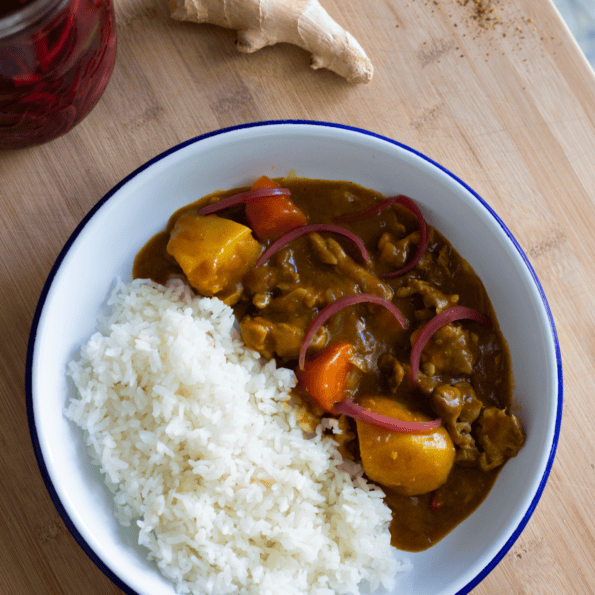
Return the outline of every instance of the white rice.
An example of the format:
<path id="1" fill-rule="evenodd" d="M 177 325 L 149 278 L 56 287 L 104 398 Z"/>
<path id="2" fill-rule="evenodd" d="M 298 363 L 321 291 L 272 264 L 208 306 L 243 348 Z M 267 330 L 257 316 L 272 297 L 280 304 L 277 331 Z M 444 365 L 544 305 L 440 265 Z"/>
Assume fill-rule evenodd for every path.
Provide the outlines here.
<path id="1" fill-rule="evenodd" d="M 138 524 L 140 545 L 145 546 L 163 574 L 175 584 L 178 592 L 200 594 L 308 595 L 358 594 L 361 581 L 369 581 L 369 589 L 391 588 L 399 564 L 392 556 L 388 526 L 392 513 L 384 503 L 382 491 L 366 482 L 360 466 L 342 459 L 333 440 L 324 436 L 322 426 L 310 437 L 301 430 L 288 392 L 295 384 L 295 374 L 270 362 L 263 366 L 257 354 L 246 349 L 234 329 L 234 312 L 217 299 L 193 298 L 187 286 L 178 281 L 167 289 L 144 280 L 118 284 L 108 303 L 113 310 L 68 368 L 79 394 L 69 402 L 65 414 L 83 429 L 93 462 L 99 466 L 114 497 L 117 518 L 122 525 Z"/>

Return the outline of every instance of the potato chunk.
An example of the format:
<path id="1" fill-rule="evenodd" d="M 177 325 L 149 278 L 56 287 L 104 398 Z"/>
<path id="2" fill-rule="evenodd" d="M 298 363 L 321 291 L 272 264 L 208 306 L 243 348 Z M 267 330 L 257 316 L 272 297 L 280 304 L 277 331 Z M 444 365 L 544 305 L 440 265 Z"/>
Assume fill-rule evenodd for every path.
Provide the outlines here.
<path id="1" fill-rule="evenodd" d="M 407 496 L 423 494 L 435 490 L 446 482 L 455 460 L 455 448 L 446 429 L 442 426 L 433 431 L 421 434 L 399 433 L 357 420 L 357 426 L 360 450 L 364 470 L 371 480 L 385 486 L 390 487 L 396 492 Z M 357 400 L 359 404 L 369 410 L 390 417 L 406 421 L 429 422 L 430 418 L 420 413 L 411 413 L 392 399 L 382 396 L 367 396 Z"/>
<path id="2" fill-rule="evenodd" d="M 167 248 L 168 253 L 174 257 L 184 272 L 190 284 L 200 293 L 205 296 L 212 296 L 232 285 L 237 284 L 241 279 L 256 262 L 261 252 L 261 246 L 252 236 L 250 228 L 230 220 L 213 215 L 201 216 L 191 213 L 187 213 L 180 216 L 171 232 Z"/>

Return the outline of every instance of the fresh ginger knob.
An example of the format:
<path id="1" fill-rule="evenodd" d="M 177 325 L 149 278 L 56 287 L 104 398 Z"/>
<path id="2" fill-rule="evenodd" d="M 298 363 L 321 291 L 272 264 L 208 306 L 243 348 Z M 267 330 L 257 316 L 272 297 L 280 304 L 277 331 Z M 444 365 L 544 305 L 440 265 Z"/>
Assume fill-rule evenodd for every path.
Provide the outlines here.
<path id="1" fill-rule="evenodd" d="M 238 31 L 237 40 L 237 47 L 240 52 L 250 53 L 269 45 L 284 42 L 303 48 L 312 54 L 311 65 L 313 69 L 326 68 L 335 72 L 350 82 L 368 82 L 372 79 L 373 69 L 371 62 L 356 39 L 333 20 L 317 0 L 170 0 L 171 17 L 177 20 L 213 24 Z"/>

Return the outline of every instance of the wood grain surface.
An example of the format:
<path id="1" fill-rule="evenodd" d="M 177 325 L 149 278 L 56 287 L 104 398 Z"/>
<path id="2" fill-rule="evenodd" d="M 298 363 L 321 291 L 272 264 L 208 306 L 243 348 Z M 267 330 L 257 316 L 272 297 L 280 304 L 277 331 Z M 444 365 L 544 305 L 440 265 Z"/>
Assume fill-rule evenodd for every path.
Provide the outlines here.
<path id="1" fill-rule="evenodd" d="M 356 126 L 393 138 L 427 154 L 468 183 L 499 213 L 528 255 L 544 287 L 559 331 L 565 378 L 565 407 L 559 451 L 544 494 L 528 526 L 503 560 L 473 592 L 477 595 L 582 595 L 595 593 L 595 516 L 592 511 L 595 488 L 595 434 L 592 429 L 595 363 L 595 257 L 595 76 L 549 0 L 321 0 L 328 12 L 362 44 L 375 66 L 374 78 L 369 85 L 351 85 L 329 71 L 311 71 L 307 52 L 284 43 L 247 56 L 236 51 L 234 32 L 212 26 L 176 22 L 170 19 L 167 0 L 116 0 L 118 55 L 111 83 L 94 111 L 68 135 L 40 147 L 0 154 L 0 594 L 115 595 L 122 592 L 96 568 L 73 538 L 53 506 L 40 475 L 31 444 L 26 414 L 24 376 L 29 329 L 43 284 L 61 248 L 85 214 L 118 181 L 152 157 L 182 141 L 219 128 L 261 120 L 293 118 L 322 120 Z"/>

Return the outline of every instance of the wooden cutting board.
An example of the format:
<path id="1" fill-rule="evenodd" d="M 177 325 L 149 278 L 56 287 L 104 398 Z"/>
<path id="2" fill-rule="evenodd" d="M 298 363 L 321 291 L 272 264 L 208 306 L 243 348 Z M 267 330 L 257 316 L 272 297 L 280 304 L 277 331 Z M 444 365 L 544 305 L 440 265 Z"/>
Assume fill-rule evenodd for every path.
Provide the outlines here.
<path id="1" fill-rule="evenodd" d="M 427 154 L 468 183 L 499 213 L 528 255 L 544 287 L 557 324 L 565 373 L 565 413 L 557 458 L 542 499 L 524 532 L 495 570 L 473 591 L 474 595 L 579 595 L 595 593 L 595 524 L 592 504 L 595 485 L 595 439 L 592 427 L 595 368 L 595 283 L 592 275 L 595 258 L 595 76 L 549 0 L 322 0 L 326 10 L 362 44 L 376 67 L 370 85 L 350 85 L 331 72 L 310 70 L 308 53 L 284 43 L 247 56 L 236 51 L 233 32 L 212 26 L 171 21 L 166 0 L 115 0 L 119 42 L 116 69 L 105 94 L 90 116 L 65 137 L 38 148 L 0 153 L 0 420 L 0 594 L 103 595 L 121 593 L 83 553 L 56 512 L 38 471 L 29 436 L 24 397 L 24 371 L 29 328 L 42 286 L 60 249 L 84 215 L 114 184 L 148 159 L 186 139 L 218 128 L 261 120 L 293 118 L 323 120 L 356 126 L 393 138 Z"/>

